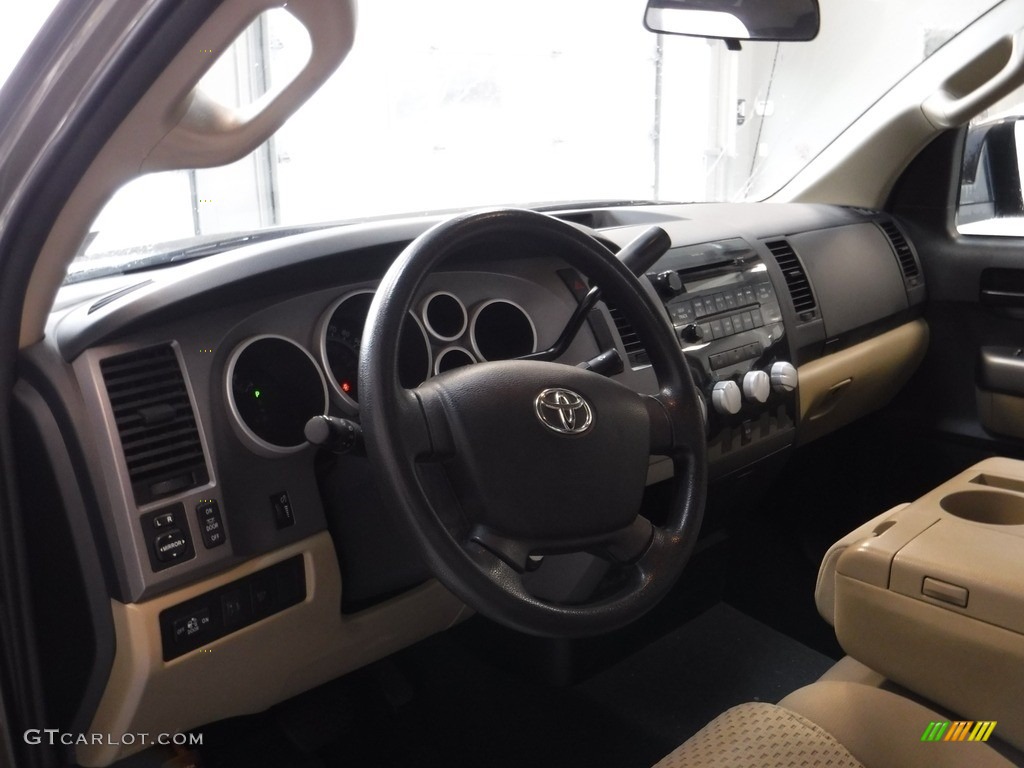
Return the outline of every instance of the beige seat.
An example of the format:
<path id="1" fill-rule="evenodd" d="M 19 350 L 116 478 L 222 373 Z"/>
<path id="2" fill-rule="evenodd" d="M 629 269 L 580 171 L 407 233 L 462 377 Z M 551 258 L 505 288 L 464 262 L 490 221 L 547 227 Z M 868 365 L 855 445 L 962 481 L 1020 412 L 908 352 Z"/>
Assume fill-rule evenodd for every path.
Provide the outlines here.
<path id="1" fill-rule="evenodd" d="M 793 692 L 777 704 L 745 703 L 726 711 L 657 764 L 656 768 L 783 768 L 813 766 L 880 768 L 939 768 L 1024 766 L 1024 755 L 1004 743 L 995 748 L 1000 731 L 997 722 L 992 743 L 964 741 L 922 741 L 923 736 L 930 723 L 964 720 L 935 710 L 849 656 L 838 663 L 817 682 Z M 858 528 L 835 544 L 826 554 L 819 573 L 815 597 L 819 612 L 827 622 L 836 624 L 836 565 L 845 552 L 891 526 L 893 517 L 911 505 L 900 505 Z M 1018 723 L 1005 723 L 1004 733 L 1010 742 L 1020 748 Z M 877 642 L 870 626 L 863 642 L 872 646 Z M 887 639 L 900 643 L 898 636 Z"/>
<path id="2" fill-rule="evenodd" d="M 831 768 L 1010 768 L 1021 765 L 1002 756 L 987 742 L 923 742 L 922 737 L 929 724 L 952 719 L 903 695 L 878 687 L 882 679 L 847 657 L 820 680 L 794 692 L 775 705 L 761 702 L 742 704 L 722 714 L 657 764 L 656 768 L 782 768 L 824 766 Z"/>

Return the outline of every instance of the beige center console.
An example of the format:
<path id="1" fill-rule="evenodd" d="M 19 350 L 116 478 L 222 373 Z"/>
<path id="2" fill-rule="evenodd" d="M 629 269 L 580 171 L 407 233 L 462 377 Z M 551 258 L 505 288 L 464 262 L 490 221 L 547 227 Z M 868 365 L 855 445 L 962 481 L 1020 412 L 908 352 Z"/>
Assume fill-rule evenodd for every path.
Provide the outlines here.
<path id="1" fill-rule="evenodd" d="M 1024 462 L 998 458 L 979 463 L 914 502 L 896 508 L 867 523 L 834 546 L 823 561 L 816 596 L 821 614 L 834 623 L 838 640 L 848 654 L 893 681 L 966 719 L 998 721 L 995 735 L 1019 748 L 1024 748 Z"/>

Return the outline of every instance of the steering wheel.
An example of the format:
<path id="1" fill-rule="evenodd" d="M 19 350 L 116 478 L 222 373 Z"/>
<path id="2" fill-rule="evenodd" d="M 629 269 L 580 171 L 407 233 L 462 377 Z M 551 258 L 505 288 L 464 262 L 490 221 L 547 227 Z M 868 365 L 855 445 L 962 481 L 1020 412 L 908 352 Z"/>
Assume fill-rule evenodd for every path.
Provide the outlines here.
<path id="1" fill-rule="evenodd" d="M 639 617 L 665 595 L 679 577 L 695 543 L 703 513 L 707 481 L 704 423 L 689 368 L 664 314 L 630 270 L 603 244 L 566 222 L 531 210 L 497 209 L 458 216 L 429 229 L 409 245 L 386 272 L 371 305 L 362 338 L 359 378 L 361 419 L 365 443 L 383 497 L 413 533 L 430 571 L 450 590 L 476 611 L 510 627 L 543 636 L 586 636 L 614 629 Z M 441 374 L 410 390 L 399 385 L 397 338 L 427 275 L 451 255 L 497 241 L 539 244 L 591 279 L 625 313 L 646 346 L 660 388 L 657 395 L 644 395 L 600 374 L 569 365 L 519 360 L 477 363 Z M 588 551 L 615 562 L 624 575 L 609 592 L 581 605 L 549 602 L 530 594 L 522 579 L 538 555 Z M 670 457 L 674 465 L 674 486 L 666 522 L 657 527 L 639 514 L 651 454 Z M 447 482 L 439 484 L 430 463 L 442 465 Z"/>

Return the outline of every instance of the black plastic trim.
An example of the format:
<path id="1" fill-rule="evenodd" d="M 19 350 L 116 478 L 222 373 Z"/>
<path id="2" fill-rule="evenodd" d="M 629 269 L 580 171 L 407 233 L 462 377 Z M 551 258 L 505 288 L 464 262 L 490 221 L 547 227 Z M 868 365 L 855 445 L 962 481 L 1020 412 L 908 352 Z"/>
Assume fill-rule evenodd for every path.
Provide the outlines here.
<path id="1" fill-rule="evenodd" d="M 47 453 L 47 460 L 56 479 L 59 493 L 63 500 L 63 510 L 71 530 L 92 626 L 95 653 L 88 682 L 74 717 L 67 727 L 74 732 L 86 732 L 108 682 L 116 650 L 116 636 L 110 607 L 109 554 L 106 567 L 95 529 L 91 522 L 98 518 L 89 489 L 91 485 L 83 471 L 81 454 L 76 443 L 71 449 L 63 436 L 74 434 L 63 408 L 55 406 L 52 392 L 48 400 L 31 384 L 23 380 L 16 385 L 15 398 L 35 425 Z"/>
<path id="2" fill-rule="evenodd" d="M 229 583 L 160 612 L 159 620 L 164 661 L 172 660 L 305 601 L 307 589 L 303 556 L 297 555 L 272 566 Z"/>
<path id="3" fill-rule="evenodd" d="M 0 599 L 0 649 L 3 653 L 0 682 L 3 699 L 1 712 L 7 732 L 17 733 L 42 721 L 43 705 L 30 613 L 23 543 L 19 529 L 22 512 L 15 489 L 15 445 L 6 416 L 12 404 L 23 306 L 30 275 L 54 222 L 78 182 L 110 135 L 181 47 L 220 3 L 215 0 L 156 0 L 145 22 L 135 27 L 119 54 L 120 66 L 111 66 L 81 99 L 48 146 L 37 154 L 25 185 L 14 200 L 0 200 L 8 226 L 0 232 L 0 411 L 0 478 L 0 582 L 3 593 Z M 17 100 L 25 98 L 35 82 L 27 73 L 44 70 L 45 58 L 79 18 L 55 13 L 27 58 L 0 94 L 5 112 L 12 116 L 24 110 Z M 9 742 L 16 763 L 25 766 L 49 766 L 59 761 L 54 750 Z M 60 9 L 74 9 L 77 4 L 65 1 Z M 27 81 L 27 87 L 14 85 L 21 79 Z M 7 762 L 13 755 L 1 755 Z"/>

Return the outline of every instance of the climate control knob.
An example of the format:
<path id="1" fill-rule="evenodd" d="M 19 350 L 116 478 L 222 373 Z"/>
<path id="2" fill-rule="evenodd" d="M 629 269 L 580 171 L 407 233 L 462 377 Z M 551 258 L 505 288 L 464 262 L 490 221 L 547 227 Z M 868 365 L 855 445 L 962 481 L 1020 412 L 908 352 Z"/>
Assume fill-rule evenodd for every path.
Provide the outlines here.
<path id="1" fill-rule="evenodd" d="M 729 380 L 717 382 L 712 391 L 712 405 L 717 412 L 723 415 L 735 415 L 741 410 L 742 404 L 742 397 L 740 388 L 735 381 Z"/>
<path id="2" fill-rule="evenodd" d="M 787 393 L 794 391 L 797 387 L 798 383 L 798 373 L 796 368 L 789 362 L 776 362 L 771 366 L 770 373 L 770 378 L 772 387 L 776 392 Z"/>
<path id="3" fill-rule="evenodd" d="M 752 370 L 745 374 L 742 381 L 742 391 L 744 396 L 748 401 L 756 403 L 764 403 L 767 401 L 771 391 L 771 381 L 769 375 L 763 371 L 757 370 Z"/>

